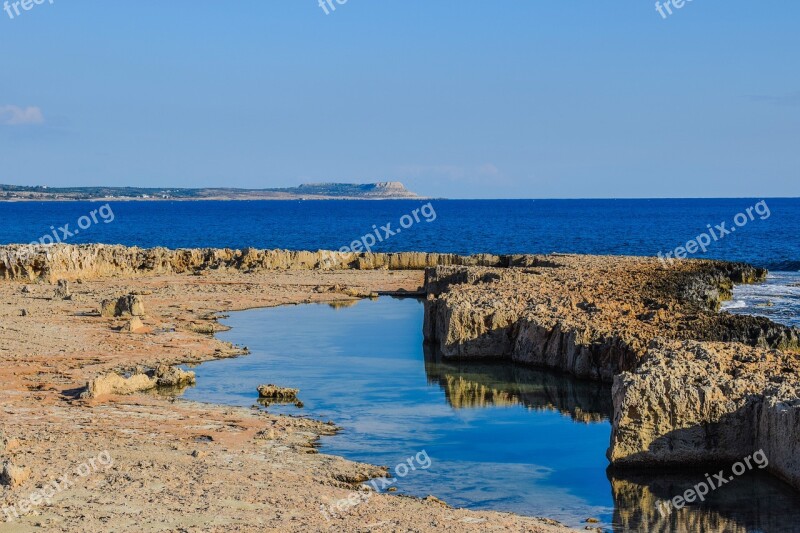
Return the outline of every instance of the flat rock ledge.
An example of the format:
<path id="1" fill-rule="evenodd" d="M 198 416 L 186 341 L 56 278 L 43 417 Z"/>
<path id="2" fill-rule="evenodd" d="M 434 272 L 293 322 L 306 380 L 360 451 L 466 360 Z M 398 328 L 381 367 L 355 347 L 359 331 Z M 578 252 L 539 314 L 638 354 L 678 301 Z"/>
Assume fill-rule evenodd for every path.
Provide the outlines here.
<path id="1" fill-rule="evenodd" d="M 769 471 L 800 490 L 800 331 L 765 319 L 719 312 L 721 302 L 731 297 L 733 283 L 752 283 L 765 279 L 766 271 L 748 265 L 704 260 L 683 261 L 667 267 L 650 258 L 560 255 L 530 256 L 506 268 L 443 266 L 426 270 L 425 337 L 442 360 L 493 358 L 561 370 L 582 378 L 612 383 L 612 436 L 607 455 L 614 467 L 671 467 L 713 463 L 732 464 L 762 448 L 769 459 Z"/>

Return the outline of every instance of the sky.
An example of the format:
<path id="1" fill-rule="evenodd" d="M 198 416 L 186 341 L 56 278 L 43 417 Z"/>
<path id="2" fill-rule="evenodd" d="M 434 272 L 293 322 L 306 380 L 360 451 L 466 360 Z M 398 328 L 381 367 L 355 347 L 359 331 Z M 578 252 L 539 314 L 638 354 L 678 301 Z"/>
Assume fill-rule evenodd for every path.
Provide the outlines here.
<path id="1" fill-rule="evenodd" d="M 394 180 L 425 196 L 461 198 L 800 197 L 800 1 L 694 0 L 661 16 L 650 0 L 585 1 L 581 0 L 347 0 L 326 13 L 316 0 L 156 1 L 45 0 L 27 10 L 0 12 L 0 183 L 57 186 L 89 185 L 262 188 L 328 181 L 359 183 Z"/>

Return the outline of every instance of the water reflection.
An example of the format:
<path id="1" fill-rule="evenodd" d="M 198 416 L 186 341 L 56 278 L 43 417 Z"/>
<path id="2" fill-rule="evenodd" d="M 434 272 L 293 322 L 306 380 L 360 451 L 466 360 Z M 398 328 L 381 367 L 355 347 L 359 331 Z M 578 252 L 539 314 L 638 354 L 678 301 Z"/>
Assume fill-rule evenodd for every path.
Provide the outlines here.
<path id="1" fill-rule="evenodd" d="M 577 380 L 559 373 L 498 362 L 472 361 L 444 361 L 422 343 L 422 302 L 384 297 L 374 301 L 362 301 L 345 308 L 313 304 L 236 312 L 225 322 L 234 329 L 218 336 L 250 348 L 250 356 L 204 363 L 197 367 L 198 386 L 187 391 L 184 398 L 251 407 L 257 400 L 256 386 L 268 382 L 299 389 L 304 406 L 272 404 L 269 411 L 333 420 L 345 429 L 336 436 L 323 438 L 320 451 L 374 464 L 393 465 L 424 448 L 432 459 L 431 469 L 397 481 L 398 492 L 420 496 L 434 494 L 453 505 L 551 517 L 583 530 L 587 517 L 598 518 L 608 531 L 719 532 L 758 531 L 780 533 L 798 530 L 800 506 L 795 492 L 767 475 L 744 477 L 717 490 L 702 507 L 687 508 L 662 518 L 653 502 L 678 495 L 702 479 L 702 475 L 608 472 L 605 454 L 610 438 L 611 393 L 609 385 Z"/>
<path id="2" fill-rule="evenodd" d="M 602 383 L 575 379 L 568 375 L 546 370 L 505 363 L 492 362 L 446 361 L 434 346 L 426 344 L 424 348 L 426 374 L 429 383 L 436 383 L 441 386 L 450 405 L 457 409 L 520 405 L 532 410 L 542 410 L 557 411 L 579 422 L 600 422 L 609 420 L 612 414 L 611 385 Z"/>
<path id="3" fill-rule="evenodd" d="M 609 474 L 615 503 L 614 520 L 614 530 L 621 532 L 639 531 L 673 533 L 721 532 L 732 533 L 762 532 L 767 533 L 795 533 L 800 530 L 800 496 L 784 483 L 765 472 L 752 472 L 737 478 L 707 495 L 705 502 L 692 504 L 679 510 L 673 508 L 668 512 L 658 511 L 657 504 L 682 494 L 704 479 L 707 472 L 701 471 L 687 472 L 640 471 Z M 708 473 L 715 473 L 720 468 L 712 468 Z"/>

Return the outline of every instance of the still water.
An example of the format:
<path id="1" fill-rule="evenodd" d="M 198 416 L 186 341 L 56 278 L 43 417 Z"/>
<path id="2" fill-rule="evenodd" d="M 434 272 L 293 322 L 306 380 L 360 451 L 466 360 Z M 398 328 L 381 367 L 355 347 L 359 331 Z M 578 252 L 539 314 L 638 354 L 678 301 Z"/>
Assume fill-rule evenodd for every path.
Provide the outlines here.
<path id="1" fill-rule="evenodd" d="M 549 517 L 583 529 L 586 518 L 597 518 L 608 531 L 714 531 L 782 533 L 800 530 L 800 496 L 767 475 L 747 475 L 711 494 L 704 504 L 661 516 L 655 506 L 656 500 L 671 498 L 704 479 L 704 472 L 607 472 L 605 453 L 610 439 L 611 394 L 609 385 L 575 380 L 557 373 L 500 363 L 476 362 L 444 362 L 424 347 L 422 335 L 423 303 L 419 300 L 384 297 L 348 305 L 311 304 L 251 310 L 232 314 L 224 323 L 234 328 L 219 337 L 250 348 L 250 356 L 204 363 L 195 368 L 199 384 L 183 393 L 185 399 L 250 407 L 257 402 L 256 386 L 267 382 L 300 389 L 301 408 L 292 404 L 268 406 L 270 411 L 337 422 L 344 430 L 321 441 L 321 452 L 392 467 L 425 450 L 431 460 L 430 468 L 413 471 L 396 481 L 397 492 L 423 497 L 431 493 L 455 506 Z"/>

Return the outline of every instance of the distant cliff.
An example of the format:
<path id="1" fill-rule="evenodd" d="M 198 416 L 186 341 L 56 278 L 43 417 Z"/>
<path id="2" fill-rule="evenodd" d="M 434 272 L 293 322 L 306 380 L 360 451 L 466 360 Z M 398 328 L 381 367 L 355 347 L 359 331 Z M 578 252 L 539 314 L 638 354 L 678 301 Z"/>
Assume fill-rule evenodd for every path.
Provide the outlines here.
<path id="1" fill-rule="evenodd" d="M 0 201 L 41 200 L 103 200 L 107 199 L 128 200 L 255 200 L 262 199 L 285 200 L 308 199 L 397 199 L 420 198 L 417 194 L 407 190 L 401 182 L 378 182 L 365 184 L 327 183 L 303 184 L 297 187 L 260 189 L 212 188 L 153 188 L 131 187 L 83 187 L 51 188 L 43 186 L 28 186 L 0 185 Z"/>

